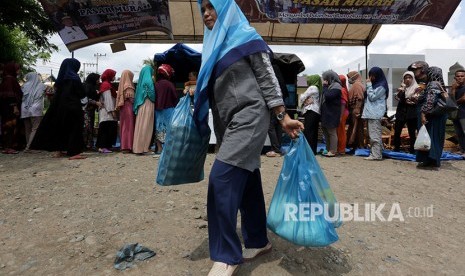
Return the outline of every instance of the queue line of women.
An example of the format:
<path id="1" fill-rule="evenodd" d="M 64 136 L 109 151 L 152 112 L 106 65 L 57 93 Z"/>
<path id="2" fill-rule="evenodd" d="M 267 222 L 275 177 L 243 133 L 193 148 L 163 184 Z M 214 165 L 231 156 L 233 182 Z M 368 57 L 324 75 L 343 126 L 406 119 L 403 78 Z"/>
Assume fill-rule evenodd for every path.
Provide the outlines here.
<path id="1" fill-rule="evenodd" d="M 345 154 L 346 147 L 353 149 L 364 148 L 364 121 L 367 122 L 370 150 L 370 154 L 364 160 L 382 160 L 383 143 L 382 138 L 382 120 L 387 111 L 386 100 L 389 95 L 389 87 L 382 68 L 374 67 L 368 72 L 369 77 L 364 85 L 359 73 L 355 71 L 348 72 L 347 76 L 339 75 L 331 70 L 324 72 L 321 77 L 317 75 L 312 75 L 307 78 L 308 90 L 300 96 L 305 122 L 305 128 L 304 133 L 314 153 L 317 154 L 318 130 L 320 121 L 326 143 L 326 149 L 322 154 L 328 157 Z M 425 62 L 414 62 L 403 75 L 401 86 L 396 90 L 395 97 L 398 101 L 396 115 L 394 141 L 394 151 L 400 151 L 402 129 L 407 125 L 410 141 L 408 151 L 413 154 L 417 130 L 421 125 L 425 125 L 431 137 L 431 151 L 416 151 L 416 159 L 419 167 L 439 167 L 444 143 L 447 115 L 432 115 L 431 111 L 441 93 L 445 93 L 441 68 L 431 67 Z M 350 81 L 350 90 L 346 86 L 346 80 Z M 346 133 L 346 122 L 348 118 L 349 126 Z"/>
<path id="2" fill-rule="evenodd" d="M 158 151 L 161 151 L 165 132 L 173 109 L 177 103 L 177 93 L 174 86 L 169 80 L 175 72 L 169 65 L 163 64 L 158 69 L 158 76 L 159 80 L 155 83 L 154 69 L 150 66 L 145 66 L 141 71 L 137 87 L 133 83 L 134 74 L 127 69 L 122 72 L 119 85 L 117 90 L 113 88 L 112 83 L 115 79 L 117 72 L 111 69 L 105 70 L 101 76 L 94 73 L 89 75 L 84 83 L 81 83 L 78 73 L 80 65 L 79 60 L 72 58 L 63 60 L 55 85 L 55 94 L 31 144 L 31 149 L 54 151 L 56 157 L 67 155 L 71 159 L 82 159 L 86 157 L 82 153 L 86 145 L 89 149 L 93 147 L 95 111 L 98 111 L 99 124 L 96 147 L 100 153 L 112 153 L 111 147 L 116 144 L 119 120 L 120 124 L 120 131 L 121 151 L 128 153 L 144 154 L 149 152 L 152 141 L 155 119 L 155 112 L 158 116 L 157 121 L 156 136 L 158 140 Z"/>
<path id="3" fill-rule="evenodd" d="M 17 153 L 12 144 L 18 115 L 24 121 L 26 132 L 26 152 L 30 149 L 40 149 L 56 151 L 56 156 L 68 155 L 72 159 L 86 158 L 82 154 L 84 141 L 88 148 L 93 148 L 95 110 L 99 113 L 99 132 L 96 145 L 101 153 L 109 153 L 116 140 L 119 119 L 120 125 L 121 151 L 142 154 L 149 152 L 154 126 L 154 117 L 158 118 L 156 127 L 157 149 L 161 150 L 168 122 L 173 109 L 177 102 L 177 94 L 173 85 L 169 80 L 175 71 L 168 65 L 163 65 L 158 68 L 158 81 L 154 84 L 154 69 L 149 66 L 144 67 L 140 74 L 137 89 L 133 83 L 134 74 L 128 70 L 122 72 L 118 90 L 113 89 L 111 83 L 115 78 L 117 72 L 110 69 L 105 70 L 101 77 L 94 73 L 90 74 L 82 85 L 78 73 L 80 63 L 75 58 L 63 60 L 55 85 L 54 97 L 45 117 L 42 120 L 43 96 L 47 89 L 40 80 L 40 76 L 34 72 L 26 73 L 24 86 L 20 87 L 16 78 L 20 66 L 13 63 L 5 65 L 1 91 L 2 129 L 4 149 L 3 153 Z M 355 71 L 349 72 L 347 76 L 339 75 L 330 70 L 323 73 L 322 77 L 314 75 L 308 77 L 309 88 L 301 97 L 305 119 L 305 128 L 304 133 L 313 151 L 317 154 L 318 127 L 321 122 L 327 145 L 324 155 L 330 157 L 345 153 L 345 147 L 355 149 L 364 147 L 364 120 L 368 121 L 368 128 L 371 150 L 367 160 L 381 160 L 383 147 L 381 121 L 386 111 L 386 101 L 389 90 L 383 71 L 378 66 L 370 69 L 366 87 L 362 82 L 360 74 Z M 444 141 L 446 116 L 434 116 L 429 113 L 443 90 L 444 84 L 441 68 L 431 67 L 425 62 L 414 62 L 403 75 L 401 86 L 396 90 L 395 97 L 398 101 L 394 139 L 394 151 L 400 151 L 402 129 L 407 124 L 410 140 L 408 151 L 412 154 L 417 129 L 423 124 L 428 128 L 432 141 L 432 149 L 428 152 L 418 152 L 417 157 L 420 167 L 439 167 Z M 195 76 L 185 86 L 195 86 Z M 345 119 L 349 119 L 349 129 L 345 132 Z M 87 99 L 84 115 L 82 109 L 84 97 Z M 350 85 L 350 90 L 346 86 L 346 79 Z"/>

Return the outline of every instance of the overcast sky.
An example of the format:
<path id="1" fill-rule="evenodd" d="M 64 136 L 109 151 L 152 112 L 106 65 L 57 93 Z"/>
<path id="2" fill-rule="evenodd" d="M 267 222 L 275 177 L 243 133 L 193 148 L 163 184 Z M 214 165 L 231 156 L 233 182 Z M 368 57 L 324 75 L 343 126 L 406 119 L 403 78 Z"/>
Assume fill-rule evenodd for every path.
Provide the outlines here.
<path id="1" fill-rule="evenodd" d="M 461 3 L 450 20 L 444 30 L 432 27 L 415 25 L 383 25 L 375 38 L 368 48 L 368 54 L 415 54 L 420 53 L 425 49 L 465 49 L 465 18 L 463 15 L 465 3 Z M 95 54 L 107 55 L 98 58 L 98 69 L 99 73 L 108 68 L 116 70 L 118 77 L 124 69 L 128 69 L 134 72 L 137 80 L 138 73 L 142 67 L 142 61 L 149 58 L 153 60 L 154 54 L 164 52 L 175 44 L 126 44 L 126 51 L 112 53 L 109 43 L 102 43 L 76 50 L 73 56 L 83 63 L 97 63 Z M 272 51 L 284 53 L 289 52 L 294 53 L 304 62 L 306 69 L 303 73 L 307 74 L 320 73 L 328 69 L 340 67 L 365 55 L 365 47 L 359 46 L 344 47 L 340 46 L 275 46 L 271 45 Z M 67 49 L 57 34 L 49 39 L 60 48 L 59 52 L 53 54 L 50 62 L 46 63 L 39 61 L 35 69 L 40 73 L 50 74 L 51 70 L 56 77 L 61 62 L 64 58 L 71 57 L 71 53 Z M 202 44 L 186 44 L 200 52 Z M 95 71 L 95 67 L 86 66 L 86 72 Z M 465 65 L 465 50 L 464 51 L 464 59 L 460 62 Z"/>

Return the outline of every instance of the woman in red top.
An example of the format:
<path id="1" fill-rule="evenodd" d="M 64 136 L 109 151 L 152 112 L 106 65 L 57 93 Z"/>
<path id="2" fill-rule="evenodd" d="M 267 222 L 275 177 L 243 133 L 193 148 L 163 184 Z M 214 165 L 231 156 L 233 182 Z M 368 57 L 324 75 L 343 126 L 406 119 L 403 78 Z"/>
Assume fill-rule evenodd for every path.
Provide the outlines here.
<path id="1" fill-rule="evenodd" d="M 174 74 L 174 70 L 169 64 L 163 64 L 159 66 L 157 71 L 158 75 L 158 80 L 155 84 L 156 98 L 155 102 L 156 134 L 157 153 L 161 153 L 162 149 L 162 145 L 165 141 L 166 130 L 170 124 L 172 115 L 174 108 L 177 104 L 178 100 L 178 94 L 174 85 L 170 80 Z"/>
<path id="2" fill-rule="evenodd" d="M 13 148 L 15 132 L 17 121 L 20 115 L 20 108 L 22 100 L 22 93 L 21 88 L 17 80 L 17 76 L 20 70 L 20 66 L 13 62 L 11 62 L 4 65 L 2 82 L 0 84 L 0 107 L 1 127 L 3 138 L 3 144 L 4 148 L 3 153 L 8 154 L 15 154 L 19 152 Z"/>
<path id="3" fill-rule="evenodd" d="M 338 143 L 337 150 L 337 154 L 342 155 L 346 154 L 345 153 L 346 146 L 347 142 L 346 128 L 346 121 L 349 115 L 348 102 L 348 96 L 347 81 L 345 76 L 343 75 L 339 75 L 339 78 L 341 82 L 342 87 L 341 92 L 341 117 L 339 125 L 337 131 Z"/>

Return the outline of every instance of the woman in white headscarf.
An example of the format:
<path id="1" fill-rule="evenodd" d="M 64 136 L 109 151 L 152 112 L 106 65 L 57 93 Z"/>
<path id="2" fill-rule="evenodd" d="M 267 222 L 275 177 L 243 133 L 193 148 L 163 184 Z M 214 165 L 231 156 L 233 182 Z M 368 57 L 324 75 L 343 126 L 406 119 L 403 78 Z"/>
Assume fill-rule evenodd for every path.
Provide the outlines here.
<path id="1" fill-rule="evenodd" d="M 201 67 L 195 93 L 195 104 L 194 119 L 202 135 L 209 135 L 208 117 L 210 101 L 219 150 L 210 173 L 207 205 L 210 257 L 215 262 L 209 275 L 232 275 L 239 264 L 271 250 L 271 245 L 267 239 L 266 213 L 260 173 L 260 156 L 266 137 L 271 116 L 276 116 L 282 127 L 294 139 L 303 127 L 302 123 L 289 117 L 286 113 L 280 89 L 270 61 L 268 46 L 249 23 L 234 0 L 199 0 L 200 9 L 205 25 Z M 237 222 L 237 212 L 241 210 L 242 226 L 245 247 L 242 251 L 241 242 L 236 232 Z"/>
<path id="2" fill-rule="evenodd" d="M 416 92 L 418 88 L 418 85 L 415 79 L 413 71 L 406 71 L 403 75 L 403 79 L 401 85 L 397 90 L 397 94 L 395 96 L 396 100 L 398 100 L 398 104 L 396 110 L 395 118 L 394 151 L 400 151 L 401 139 L 401 135 L 403 127 L 407 124 L 409 136 L 410 144 L 409 148 L 409 152 L 413 154 L 414 152 L 414 145 L 416 138 L 416 133 L 418 121 L 417 117 L 416 96 Z"/>
<path id="3" fill-rule="evenodd" d="M 29 147 L 32 141 L 43 117 L 44 99 L 44 95 L 47 88 L 42 82 L 41 77 L 37 72 L 30 72 L 25 75 L 26 81 L 21 88 L 23 93 L 21 108 L 21 117 L 24 121 L 26 138 L 27 145 L 26 146 L 25 151 L 29 151 Z"/>

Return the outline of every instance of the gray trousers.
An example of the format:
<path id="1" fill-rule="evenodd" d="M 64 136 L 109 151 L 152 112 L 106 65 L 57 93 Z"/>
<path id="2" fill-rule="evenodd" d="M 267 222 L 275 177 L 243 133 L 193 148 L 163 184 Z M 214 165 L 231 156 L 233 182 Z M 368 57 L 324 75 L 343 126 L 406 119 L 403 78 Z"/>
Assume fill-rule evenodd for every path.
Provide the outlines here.
<path id="1" fill-rule="evenodd" d="M 370 140 L 371 150 L 370 156 L 371 156 L 376 159 L 382 159 L 382 152 L 383 148 L 382 137 L 382 130 L 381 119 L 367 119 L 368 125 L 368 132 Z"/>
<path id="2" fill-rule="evenodd" d="M 322 127 L 323 133 L 325 137 L 326 143 L 326 149 L 332 153 L 337 153 L 338 138 L 337 135 L 337 128 L 330 128 Z"/>
<path id="3" fill-rule="evenodd" d="M 28 150 L 32 141 L 39 126 L 43 116 L 38 116 L 36 117 L 32 117 L 24 118 L 24 122 L 26 139 L 27 143 L 26 150 Z"/>

